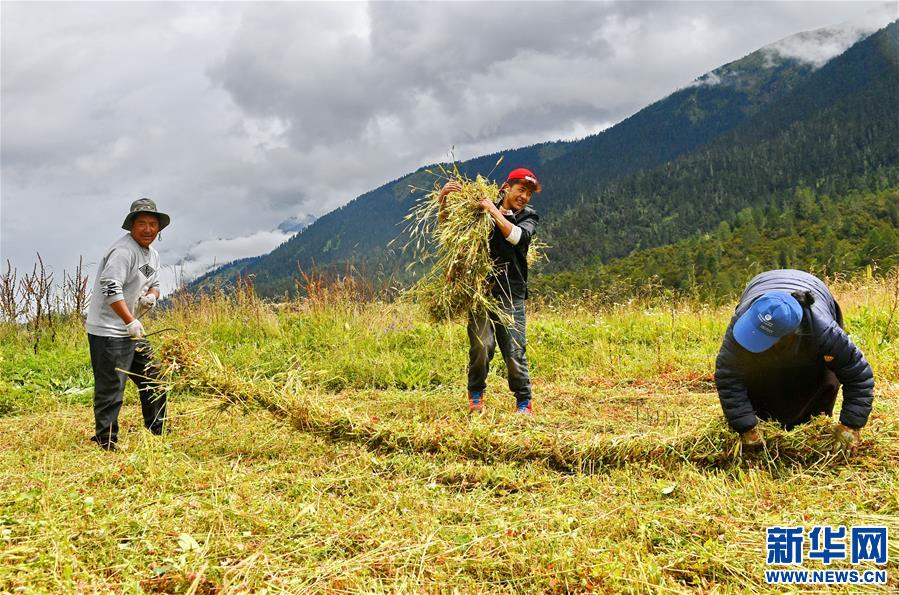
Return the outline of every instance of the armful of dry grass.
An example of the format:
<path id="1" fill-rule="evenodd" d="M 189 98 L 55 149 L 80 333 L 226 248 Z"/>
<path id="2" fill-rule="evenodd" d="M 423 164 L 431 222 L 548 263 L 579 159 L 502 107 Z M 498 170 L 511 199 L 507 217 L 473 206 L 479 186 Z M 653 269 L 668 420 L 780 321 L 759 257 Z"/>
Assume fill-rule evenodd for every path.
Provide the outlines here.
<path id="1" fill-rule="evenodd" d="M 459 184 L 460 189 L 447 195 L 441 205 L 439 189 L 425 195 L 406 217 L 409 240 L 405 247 L 414 248 L 420 262 L 432 261 L 431 269 L 409 292 L 410 297 L 423 305 L 434 321 L 465 320 L 471 312 L 493 314 L 508 324 L 511 320 L 491 293 L 491 287 L 497 270 L 490 256 L 489 241 L 495 224 L 490 215 L 479 208 L 478 203 L 485 198 L 495 198 L 499 192 L 498 185 L 479 175 L 472 181 L 454 170 L 450 178 Z"/>

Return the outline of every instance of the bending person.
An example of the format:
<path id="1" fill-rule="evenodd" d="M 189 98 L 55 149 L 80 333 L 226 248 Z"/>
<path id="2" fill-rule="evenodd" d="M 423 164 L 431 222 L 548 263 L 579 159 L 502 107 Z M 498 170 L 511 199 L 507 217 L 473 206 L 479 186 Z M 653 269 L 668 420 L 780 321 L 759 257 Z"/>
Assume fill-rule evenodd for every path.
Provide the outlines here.
<path id="1" fill-rule="evenodd" d="M 796 270 L 773 270 L 759 274 L 750 281 L 742 295 L 726 332 L 716 360 L 715 381 L 722 408 L 731 428 L 740 434 L 743 445 L 751 447 L 762 444 L 762 435 L 757 426 L 759 419 L 776 419 L 787 429 L 809 421 L 816 414 L 832 415 L 837 394 L 842 384 L 843 401 L 839 424 L 835 428 L 835 448 L 853 451 L 861 438 L 859 431 L 867 422 L 872 407 L 874 380 L 872 371 L 864 356 L 844 330 L 840 307 L 824 283 L 812 274 Z"/>

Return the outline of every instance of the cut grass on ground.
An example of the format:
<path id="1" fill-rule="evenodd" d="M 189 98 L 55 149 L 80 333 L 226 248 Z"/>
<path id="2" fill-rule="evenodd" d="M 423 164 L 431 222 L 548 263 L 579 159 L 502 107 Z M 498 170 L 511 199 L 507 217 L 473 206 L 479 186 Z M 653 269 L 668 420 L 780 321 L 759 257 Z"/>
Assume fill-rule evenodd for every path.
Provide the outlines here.
<path id="1" fill-rule="evenodd" d="M 260 410 L 216 412 L 206 400 L 182 399 L 173 402 L 173 435 L 159 440 L 136 427 L 140 412 L 133 404 L 123 412 L 124 429 L 121 453 L 102 453 L 87 442 L 92 420 L 89 408 L 71 406 L 7 419 L 0 443 L 0 522 L 4 544 L 0 559 L 0 588 L 55 592 L 81 590 L 166 591 L 257 590 L 407 590 L 455 587 L 464 590 L 508 591 L 604 589 L 618 591 L 720 589 L 726 591 L 763 590 L 765 527 L 776 524 L 839 525 L 884 524 L 899 532 L 899 471 L 881 460 L 899 458 L 899 421 L 895 415 L 898 386 L 882 396 L 861 452 L 849 462 L 836 458 L 810 465 L 776 465 L 762 457 L 719 469 L 685 461 L 643 459 L 607 467 L 600 473 L 561 473 L 540 461 L 471 456 L 455 449 L 423 451 L 411 445 L 388 449 L 375 448 L 370 441 L 315 431 L 300 431 Z M 440 419 L 446 436 L 491 435 L 486 429 L 522 435 L 576 430 L 579 420 L 548 408 L 536 428 L 528 428 L 510 413 L 474 420 L 454 411 Z M 409 394 L 387 392 L 340 395 L 342 416 L 394 411 L 400 420 Z M 440 409 L 456 400 L 451 394 L 418 394 L 418 407 Z M 887 568 L 896 587 L 895 544 Z M 714 423 L 717 411 L 700 407 L 705 423 Z M 660 436 L 677 434 L 677 424 L 653 430 Z M 713 395 L 687 393 L 685 401 L 702 402 Z M 409 426 L 422 419 L 410 409 Z"/>
<path id="2" fill-rule="evenodd" d="M 465 329 L 429 324 L 417 310 L 402 304 L 288 305 L 278 310 L 245 296 L 240 301 L 204 300 L 148 320 L 148 329 L 175 328 L 153 338 L 171 373 L 171 435 L 157 439 L 142 430 L 132 387 L 122 414 L 121 452 L 106 454 L 92 445 L 91 376 L 83 329 L 72 326 L 42 340 L 36 356 L 25 333 L 0 326 L 0 592 L 344 592 L 413 591 L 508 592 L 764 592 L 766 527 L 886 525 L 890 529 L 889 584 L 868 590 L 899 590 L 899 322 L 891 318 L 896 299 L 892 283 L 873 283 L 836 289 L 854 339 L 872 364 L 877 381 L 875 408 L 856 456 L 829 455 L 829 420 L 817 420 L 788 434 L 770 424 L 766 451 L 741 454 L 735 435 L 725 427 L 712 382 L 713 359 L 731 310 L 692 304 L 621 304 L 604 310 L 536 308 L 529 317 L 528 352 L 534 371 L 536 417 L 514 416 L 500 361 L 488 379 L 486 415 L 469 417 L 464 396 Z M 857 591 L 853 586 L 828 588 L 829 592 Z"/>

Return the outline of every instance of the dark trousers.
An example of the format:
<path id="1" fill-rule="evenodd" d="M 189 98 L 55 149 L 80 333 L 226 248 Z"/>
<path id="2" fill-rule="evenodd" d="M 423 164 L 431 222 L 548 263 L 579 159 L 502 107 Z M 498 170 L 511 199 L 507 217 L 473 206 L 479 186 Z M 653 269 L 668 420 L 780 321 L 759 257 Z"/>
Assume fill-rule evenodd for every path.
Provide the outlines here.
<path id="1" fill-rule="evenodd" d="M 531 385 L 526 354 L 525 300 L 515 298 L 509 299 L 500 300 L 504 310 L 511 315 L 514 322 L 508 327 L 498 322 L 495 316 L 484 314 L 470 315 L 467 330 L 469 341 L 468 391 L 481 391 L 485 389 L 489 366 L 498 343 L 508 371 L 508 384 L 518 403 L 526 402 L 531 399 Z"/>
<path id="2" fill-rule="evenodd" d="M 115 445 L 118 437 L 118 418 L 123 402 L 126 380 L 129 376 L 138 388 L 145 427 L 155 434 L 162 432 L 166 409 L 166 395 L 159 387 L 157 382 L 160 372 L 159 364 L 154 361 L 152 347 L 147 339 L 134 340 L 129 337 L 105 337 L 88 334 L 92 367 L 95 381 L 94 401 L 95 433 L 94 440 L 103 446 Z"/>
<path id="3" fill-rule="evenodd" d="M 818 379 L 802 384 L 795 382 L 777 382 L 773 379 L 768 381 L 758 380 L 748 384 L 748 395 L 757 415 L 761 419 L 778 421 L 788 430 L 796 426 L 810 421 L 812 416 L 823 414 L 832 415 L 840 382 L 831 370 L 824 368 Z"/>

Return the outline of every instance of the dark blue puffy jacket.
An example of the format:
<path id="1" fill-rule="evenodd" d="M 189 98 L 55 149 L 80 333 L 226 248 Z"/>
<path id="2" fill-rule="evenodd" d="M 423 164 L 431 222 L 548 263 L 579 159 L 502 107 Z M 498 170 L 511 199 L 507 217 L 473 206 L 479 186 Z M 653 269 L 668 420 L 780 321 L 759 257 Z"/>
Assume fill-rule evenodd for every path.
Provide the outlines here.
<path id="1" fill-rule="evenodd" d="M 751 378 L 778 375 L 800 385 L 820 379 L 825 367 L 833 371 L 843 386 L 843 404 L 839 421 L 847 426 L 859 428 L 865 425 L 872 407 L 874 380 L 872 371 L 864 356 L 842 328 L 842 315 L 839 306 L 823 282 L 815 276 L 802 271 L 785 269 L 768 271 L 755 276 L 746 287 L 728 327 L 716 360 L 715 381 L 723 411 L 731 427 L 738 432 L 744 432 L 757 424 L 756 415 L 747 393 L 747 384 Z M 803 320 L 797 333 L 798 339 L 788 353 L 752 353 L 743 348 L 734 338 L 732 330 L 736 321 L 756 299 L 773 290 L 790 292 L 799 291 L 810 291 L 815 301 L 810 307 L 803 306 Z"/>

